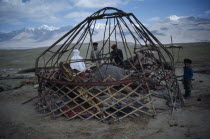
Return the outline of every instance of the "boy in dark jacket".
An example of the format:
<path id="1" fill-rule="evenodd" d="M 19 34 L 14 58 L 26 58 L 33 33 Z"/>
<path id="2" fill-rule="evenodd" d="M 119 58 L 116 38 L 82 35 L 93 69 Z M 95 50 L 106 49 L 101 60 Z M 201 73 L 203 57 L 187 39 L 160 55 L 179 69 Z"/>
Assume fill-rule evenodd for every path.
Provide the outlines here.
<path id="1" fill-rule="evenodd" d="M 183 81 L 185 92 L 184 98 L 186 99 L 191 97 L 192 80 L 193 74 L 193 70 L 191 66 L 192 62 L 190 59 L 184 59 L 184 66 L 185 64 L 184 69 Z"/>

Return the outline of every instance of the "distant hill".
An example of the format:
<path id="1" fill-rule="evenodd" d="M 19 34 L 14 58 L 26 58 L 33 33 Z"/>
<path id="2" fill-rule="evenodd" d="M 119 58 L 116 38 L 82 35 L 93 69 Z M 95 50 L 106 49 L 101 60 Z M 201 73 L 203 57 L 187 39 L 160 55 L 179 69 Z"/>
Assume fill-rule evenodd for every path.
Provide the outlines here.
<path id="1" fill-rule="evenodd" d="M 164 44 L 170 43 L 170 36 L 173 35 L 173 42 L 176 43 L 202 42 L 206 42 L 210 41 L 210 19 L 206 19 L 197 17 L 178 17 L 174 15 L 167 18 L 147 28 Z M 73 26 L 69 26 L 58 28 L 52 27 L 45 25 L 36 28 L 26 28 L 14 31 L 8 33 L 4 33 L 0 32 L 0 49 L 25 49 L 36 48 L 40 47 L 49 46 L 61 37 L 67 32 L 73 28 Z M 93 35 L 94 41 L 99 41 L 103 39 L 105 24 L 103 23 L 96 23 Z M 126 40 L 132 42 L 130 38 L 131 36 L 129 32 L 126 28 L 123 28 L 125 36 L 129 39 Z M 116 34 L 118 35 L 118 42 L 120 39 L 120 34 Z M 106 38 L 108 35 L 106 33 Z"/>
<path id="2" fill-rule="evenodd" d="M 33 68 L 35 65 L 35 61 L 38 56 L 44 51 L 48 48 L 46 47 L 42 47 L 44 48 L 39 48 L 20 50 L 1 50 L 0 48 L 0 60 L 1 58 L 0 67 L 0 71 L 1 73 L 1 69 L 11 69 L 15 68 L 16 69 Z M 209 53 L 210 49 L 210 42 L 200 42 L 196 43 L 184 43 L 174 44 L 183 46 L 183 49 L 180 50 L 180 61 L 183 61 L 184 58 L 189 58 L 193 60 L 193 63 L 197 63 L 204 62 L 209 63 L 210 59 Z M 86 51 L 86 49 L 82 49 L 81 52 L 81 56 L 84 57 L 85 57 Z M 178 50 L 174 50 L 177 55 Z M 101 49 L 101 42 L 99 42 L 100 47 Z M 169 49 L 167 49 L 171 52 L 173 50 Z M 55 47 L 58 48 L 59 48 L 59 46 Z M 41 61 L 43 62 L 43 58 Z M 170 45 L 169 43 L 167 46 Z M 175 60 L 177 59 L 176 57 Z"/>

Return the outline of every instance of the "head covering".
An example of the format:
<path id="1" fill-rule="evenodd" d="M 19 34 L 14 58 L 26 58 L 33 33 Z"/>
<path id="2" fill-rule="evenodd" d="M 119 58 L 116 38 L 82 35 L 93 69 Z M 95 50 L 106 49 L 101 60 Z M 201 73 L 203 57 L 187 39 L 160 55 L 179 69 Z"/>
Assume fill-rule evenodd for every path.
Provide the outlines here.
<path id="1" fill-rule="evenodd" d="M 98 46 L 98 43 L 96 42 L 93 43 L 94 46 Z"/>
<path id="2" fill-rule="evenodd" d="M 118 45 L 114 44 L 110 47 L 113 49 L 117 48 L 117 46 Z"/>
<path id="3" fill-rule="evenodd" d="M 184 63 L 192 64 L 192 60 L 190 59 L 184 59 Z"/>
<path id="4" fill-rule="evenodd" d="M 84 71 L 86 68 L 85 64 L 86 63 L 82 62 L 83 59 L 80 55 L 80 51 L 78 49 L 74 49 L 76 50 L 73 50 L 73 55 L 71 59 L 70 67 L 73 69 L 75 69 L 79 71 Z M 74 61 L 79 61 L 80 60 L 82 61 L 80 62 L 76 62 Z"/>

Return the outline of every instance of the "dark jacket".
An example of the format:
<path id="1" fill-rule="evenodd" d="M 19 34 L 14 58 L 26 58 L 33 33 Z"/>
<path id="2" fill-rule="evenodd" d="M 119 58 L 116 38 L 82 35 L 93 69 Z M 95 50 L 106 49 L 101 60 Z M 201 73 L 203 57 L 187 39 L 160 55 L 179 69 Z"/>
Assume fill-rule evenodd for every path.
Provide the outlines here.
<path id="1" fill-rule="evenodd" d="M 117 65 L 123 65 L 123 55 L 122 50 L 118 49 L 116 49 L 112 51 L 111 54 L 111 60 L 114 60 Z"/>
<path id="2" fill-rule="evenodd" d="M 188 81 L 192 80 L 193 74 L 193 69 L 190 67 L 186 67 L 185 65 L 184 69 L 184 73 L 183 80 Z"/>

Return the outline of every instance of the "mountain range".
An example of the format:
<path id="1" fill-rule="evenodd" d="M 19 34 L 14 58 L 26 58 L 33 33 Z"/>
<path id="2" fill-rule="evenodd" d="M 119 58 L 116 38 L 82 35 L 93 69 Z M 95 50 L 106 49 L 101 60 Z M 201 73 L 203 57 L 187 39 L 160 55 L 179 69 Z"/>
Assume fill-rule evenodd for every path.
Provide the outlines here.
<path id="1" fill-rule="evenodd" d="M 52 27 L 45 25 L 43 25 L 37 28 L 26 28 L 14 31 L 8 33 L 4 33 L 0 32 L 0 48 L 5 49 L 15 49 L 34 48 L 39 47 L 48 46 L 58 39 L 68 31 L 72 29 L 72 26 L 67 26 L 59 28 Z"/>
<path id="2" fill-rule="evenodd" d="M 210 41 L 210 19 L 189 16 L 187 17 L 178 17 L 174 15 L 166 18 L 163 20 L 151 26 L 147 27 L 162 43 L 170 43 L 170 36 L 173 36 L 173 42 L 176 43 L 200 42 L 206 42 Z M 35 28 L 26 28 L 14 31 L 7 33 L 0 32 L 0 49 L 24 49 L 40 47 L 48 46 L 52 44 L 61 37 L 67 32 L 73 28 L 73 26 L 68 26 L 57 28 L 51 26 L 43 25 L 42 26 Z M 95 27 L 94 36 L 100 36 L 97 41 L 103 36 L 103 31 L 105 26 L 106 25 L 101 23 L 97 23 Z M 126 35 L 126 30 L 125 33 Z"/>

